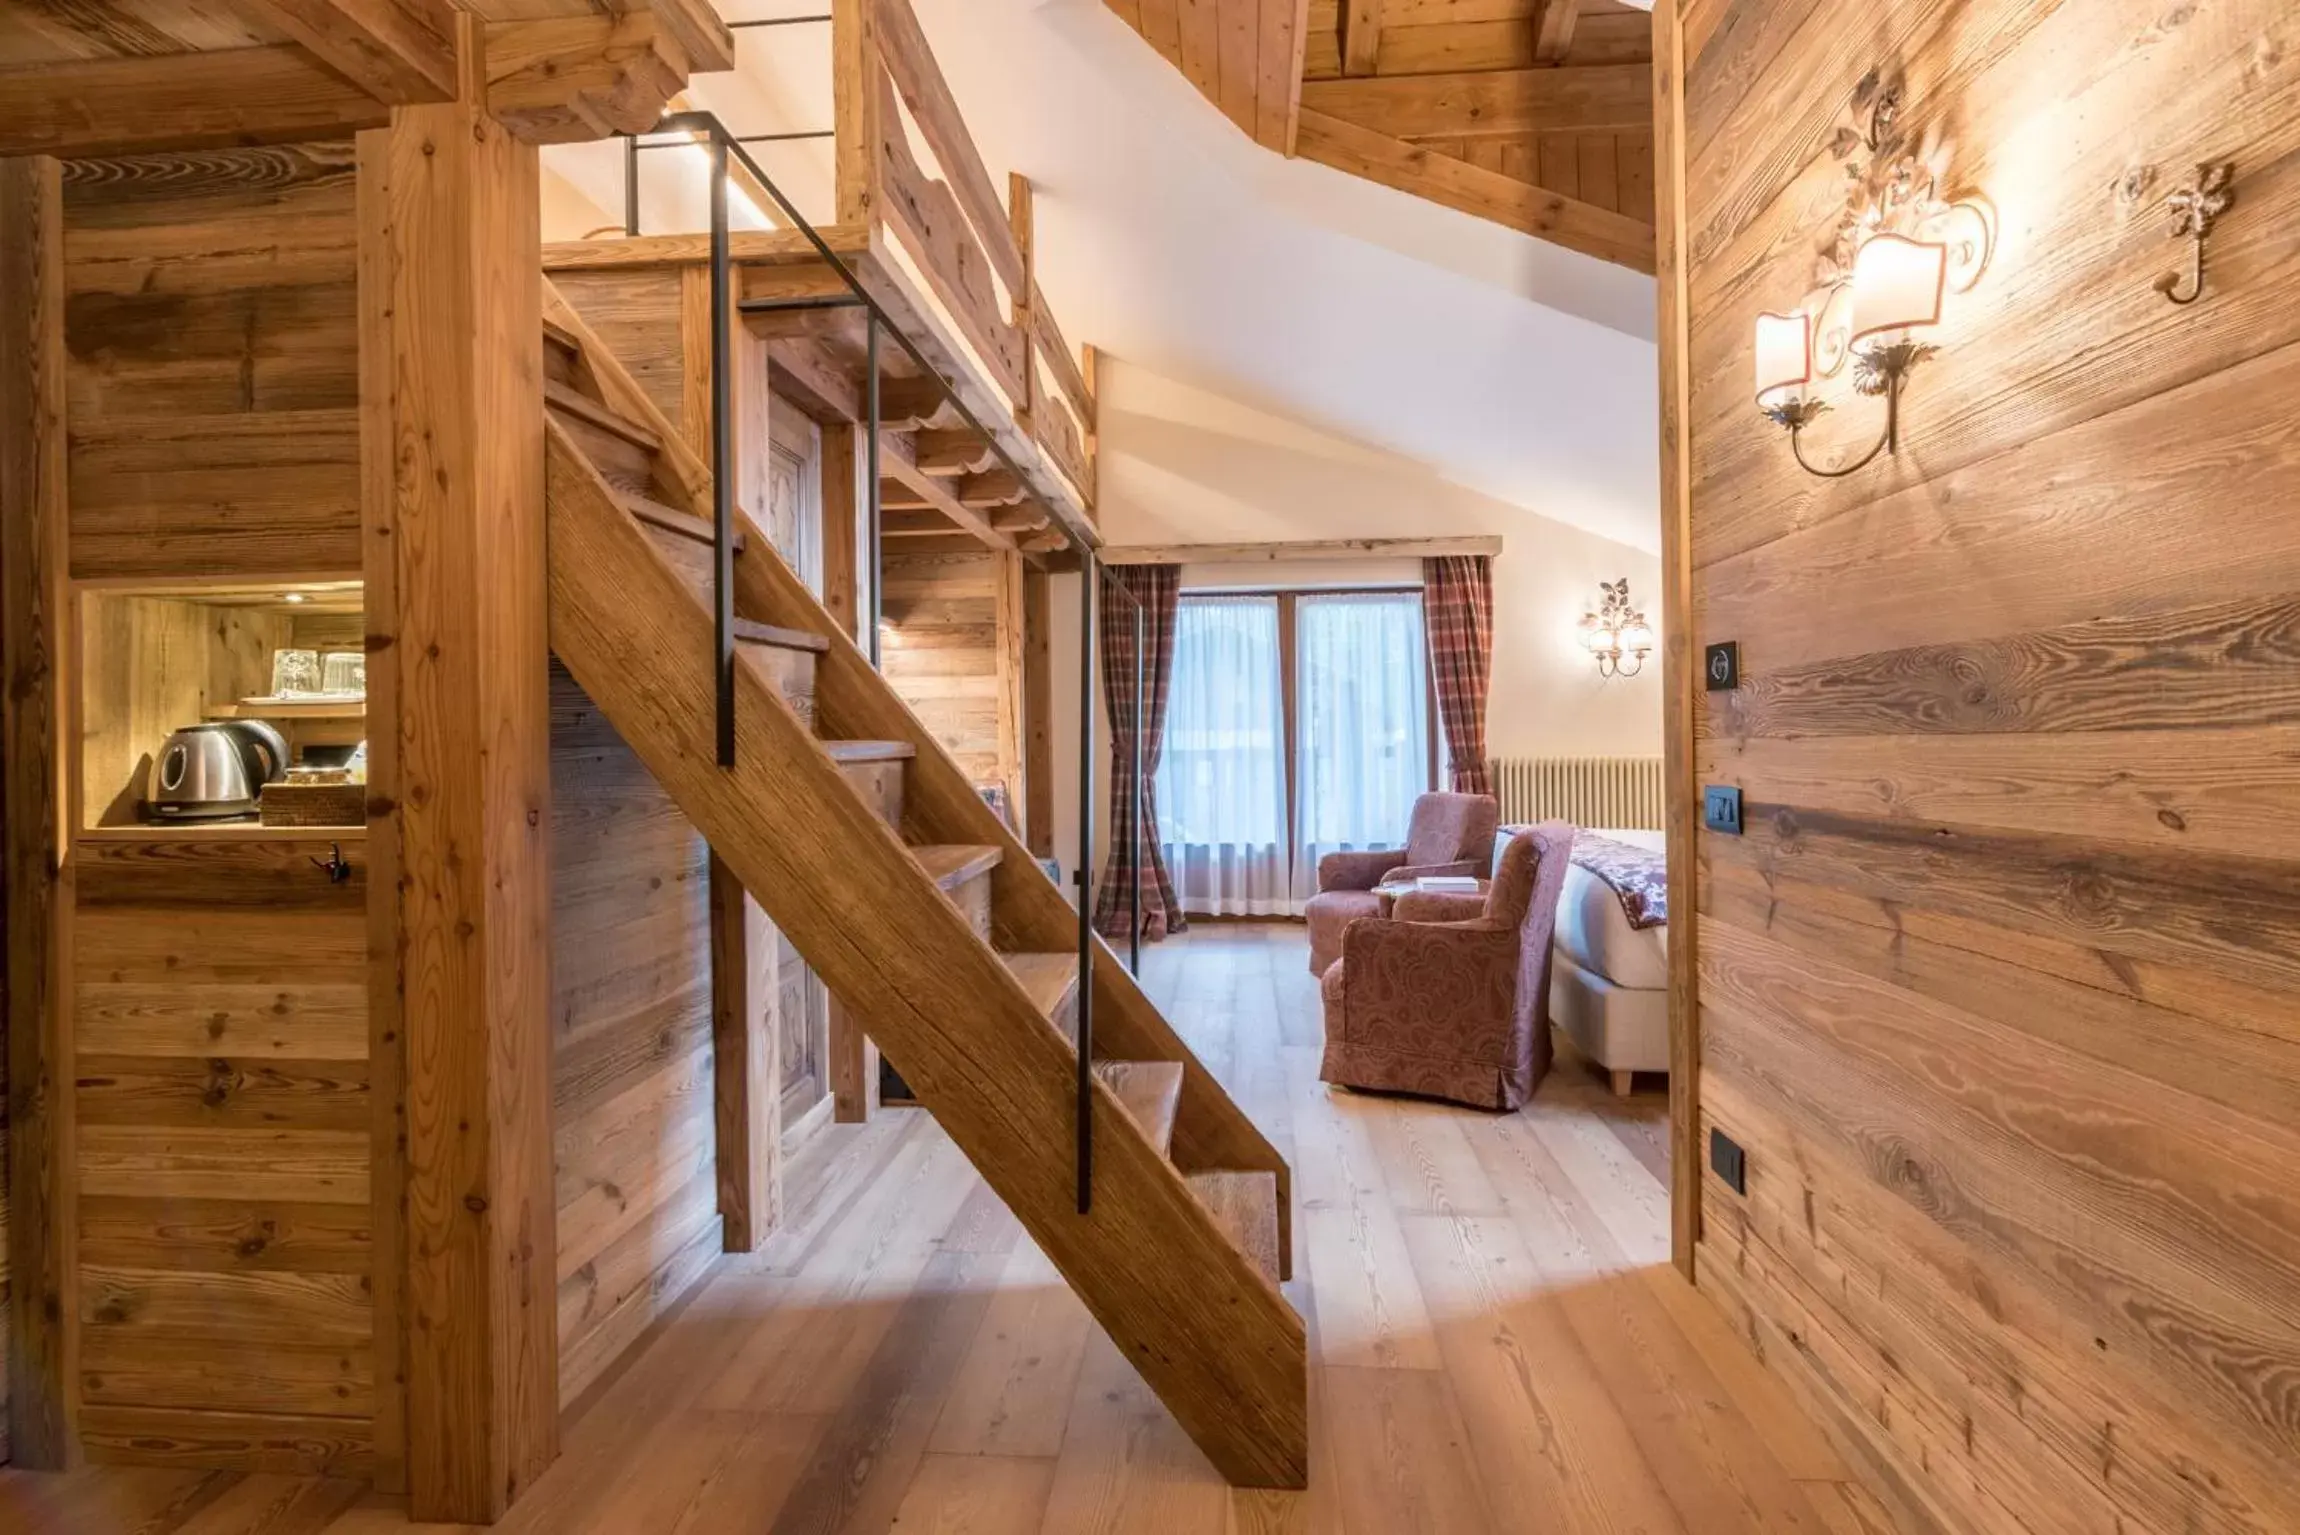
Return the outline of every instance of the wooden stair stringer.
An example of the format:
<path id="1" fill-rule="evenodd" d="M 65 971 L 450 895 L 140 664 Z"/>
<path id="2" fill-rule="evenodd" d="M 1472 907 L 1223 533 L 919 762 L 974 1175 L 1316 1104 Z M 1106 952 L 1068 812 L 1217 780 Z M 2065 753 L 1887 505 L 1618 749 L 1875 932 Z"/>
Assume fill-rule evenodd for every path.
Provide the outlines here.
<path id="1" fill-rule="evenodd" d="M 850 791 L 822 744 L 750 664 L 737 666 L 737 765 L 715 764 L 712 624 L 704 608 L 557 421 L 546 421 L 552 647 L 580 685 L 833 991 L 865 1014 L 914 1089 L 1217 1468 L 1235 1486 L 1300 1487 L 1307 1481 L 1307 1340 L 1301 1317 L 1207 1212 L 1175 1166 L 1157 1152 L 1107 1086 L 1096 1082 L 1095 1199 L 1084 1217 L 1074 1207 L 1075 1051 L 911 856 L 905 843 Z"/>
<path id="2" fill-rule="evenodd" d="M 913 844 L 991 844 L 1003 854 L 992 874 L 995 935 L 1000 948 L 1019 951 L 1076 948 L 1077 916 L 1072 905 L 908 705 L 885 684 L 855 640 L 780 559 L 747 557 L 735 561 L 737 615 L 820 636 L 827 648 L 815 660 L 817 731 L 827 736 L 909 740 L 918 748 L 905 784 L 905 830 Z M 1181 1062 L 1186 1074 L 1171 1150 L 1182 1171 L 1268 1171 L 1276 1177 L 1280 1277 L 1293 1278 L 1291 1171 L 1286 1161 L 1184 1042 L 1109 946 L 1097 938 L 1094 950 L 1093 989 L 1097 1054 L 1118 1059 Z M 665 472 L 688 497 L 686 510 L 707 524 L 710 518 L 711 472 L 664 413 L 546 277 L 543 298 L 545 319 L 581 347 L 583 365 L 605 403 L 657 433 Z M 774 544 L 739 506 L 735 524 L 751 549 L 771 552 Z"/>

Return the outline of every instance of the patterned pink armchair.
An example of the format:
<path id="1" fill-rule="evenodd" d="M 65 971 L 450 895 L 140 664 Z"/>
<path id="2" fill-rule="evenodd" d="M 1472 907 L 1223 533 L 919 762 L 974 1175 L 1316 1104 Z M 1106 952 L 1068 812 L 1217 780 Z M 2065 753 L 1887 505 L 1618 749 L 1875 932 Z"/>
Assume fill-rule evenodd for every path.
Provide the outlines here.
<path id="1" fill-rule="evenodd" d="M 1342 935 L 1352 921 L 1379 915 L 1379 899 L 1372 890 L 1384 881 L 1453 875 L 1483 878 L 1489 871 L 1499 807 L 1492 796 L 1437 792 L 1418 796 L 1412 809 L 1406 844 L 1402 849 L 1327 854 L 1319 861 L 1319 893 L 1309 900 L 1305 909 L 1311 942 L 1310 969 L 1321 976 L 1342 953 Z"/>
<path id="2" fill-rule="evenodd" d="M 1505 850 L 1480 914 L 1465 920 L 1417 921 L 1414 914 L 1441 915 L 1461 909 L 1462 897 L 1401 897 L 1394 920 L 1360 922 L 1347 930 L 1343 959 L 1322 978 L 1327 1036 L 1320 1078 L 1337 1085 L 1438 1097 L 1481 1108 L 1514 1110 L 1528 1100 L 1551 1065 L 1549 990 L 1553 927 L 1573 843 L 1574 827 L 1551 821 L 1517 834 Z"/>

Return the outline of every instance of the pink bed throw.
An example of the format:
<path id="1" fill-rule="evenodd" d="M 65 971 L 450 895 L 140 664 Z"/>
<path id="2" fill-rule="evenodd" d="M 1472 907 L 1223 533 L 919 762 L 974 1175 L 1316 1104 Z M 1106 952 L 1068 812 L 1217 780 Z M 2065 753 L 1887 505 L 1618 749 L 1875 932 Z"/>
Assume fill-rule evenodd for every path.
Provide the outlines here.
<path id="1" fill-rule="evenodd" d="M 1626 844 L 1582 829 L 1576 835 L 1570 861 L 1607 884 L 1618 897 L 1631 929 L 1644 929 L 1667 924 L 1666 859 L 1662 852 Z"/>

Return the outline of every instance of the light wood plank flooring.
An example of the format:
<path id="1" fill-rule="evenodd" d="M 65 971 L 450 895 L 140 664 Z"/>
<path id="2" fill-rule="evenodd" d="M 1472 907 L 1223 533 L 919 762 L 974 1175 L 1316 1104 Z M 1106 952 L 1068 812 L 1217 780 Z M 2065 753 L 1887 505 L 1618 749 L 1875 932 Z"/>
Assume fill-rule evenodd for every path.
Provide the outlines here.
<path id="1" fill-rule="evenodd" d="M 791 1219 L 759 1255 L 729 1260 L 573 1417 L 562 1459 L 497 1529 L 508 1535 L 828 1535 L 895 1530 L 911 1535 L 1507 1535 L 1517 1531 L 1883 1535 L 1891 1524 L 1713 1310 L 1667 1267 L 1666 1109 L 1658 1078 L 1624 1103 L 1591 1066 L 1568 1056 L 1525 1113 L 1503 1116 L 1330 1092 L 1316 1081 L 1321 1021 L 1299 926 L 1210 924 L 1146 951 L 1146 982 L 1193 1045 L 1288 1154 L 1297 1172 L 1300 1278 L 1288 1290 L 1310 1322 L 1315 1403 L 1314 1484 L 1306 1494 L 1232 1493 L 1213 1472 L 929 1118 L 902 1110 L 824 1134 L 791 1171 Z M 399 1504 L 352 1483 L 109 1468 L 53 1477 L 0 1472 L 0 1530 L 81 1535 L 364 1535 L 408 1529 Z"/>

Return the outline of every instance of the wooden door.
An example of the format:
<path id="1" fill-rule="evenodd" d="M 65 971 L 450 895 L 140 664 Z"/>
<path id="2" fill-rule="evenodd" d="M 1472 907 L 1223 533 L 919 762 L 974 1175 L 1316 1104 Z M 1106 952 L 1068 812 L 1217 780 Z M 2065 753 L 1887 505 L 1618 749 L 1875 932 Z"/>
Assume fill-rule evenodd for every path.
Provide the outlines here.
<path id="1" fill-rule="evenodd" d="M 822 579 L 821 450 L 819 427 L 778 400 L 771 411 L 767 470 L 768 500 L 766 530 L 779 553 L 818 594 Z M 778 933 L 780 986 L 775 1005 L 780 1031 L 785 1125 L 793 1125 L 827 1095 L 828 992 L 789 940 Z"/>

